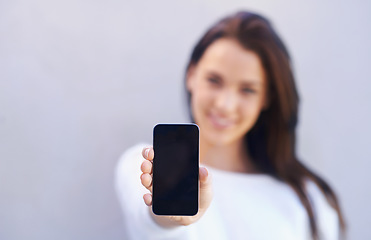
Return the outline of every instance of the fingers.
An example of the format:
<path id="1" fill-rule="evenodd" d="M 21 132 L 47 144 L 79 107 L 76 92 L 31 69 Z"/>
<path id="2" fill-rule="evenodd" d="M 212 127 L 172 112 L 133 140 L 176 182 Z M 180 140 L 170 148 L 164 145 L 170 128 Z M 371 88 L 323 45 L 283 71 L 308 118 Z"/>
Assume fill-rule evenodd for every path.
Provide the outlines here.
<path id="1" fill-rule="evenodd" d="M 145 187 L 152 193 L 152 166 L 152 161 L 154 157 L 154 151 L 152 147 L 145 147 L 147 148 L 143 148 L 142 153 L 143 158 L 145 159 L 142 164 L 141 167 L 141 171 L 143 172 L 141 176 L 141 182 L 144 187 Z M 145 203 L 148 207 L 152 205 L 152 194 L 148 193 L 142 196 Z"/>
<path id="2" fill-rule="evenodd" d="M 142 185 L 152 192 L 152 175 L 151 177 L 152 171 L 152 162 L 148 159 L 153 159 L 153 149 L 150 147 L 143 149 L 142 154 L 145 159 L 141 165 L 141 169 L 142 173 L 141 178 Z"/>
<path id="3" fill-rule="evenodd" d="M 151 162 L 148 160 L 144 160 L 141 166 L 141 171 L 143 172 L 140 178 L 141 178 L 141 181 L 142 185 L 152 192 L 152 175 L 151 177 L 152 171 L 152 162 Z M 147 150 L 143 150 L 144 154 L 143 155 L 147 154 L 146 151 Z M 148 151 L 148 148 L 147 149 Z"/>
<path id="4" fill-rule="evenodd" d="M 142 156 L 147 160 L 152 161 L 154 157 L 154 151 L 152 147 L 146 147 L 144 148 L 143 148 L 142 152 Z"/>
<path id="5" fill-rule="evenodd" d="M 151 206 L 152 204 L 152 195 L 148 193 L 144 195 L 143 196 L 144 201 L 147 206 Z"/>
<path id="6" fill-rule="evenodd" d="M 200 167 L 199 172 L 200 185 L 200 189 L 211 187 L 211 180 L 208 171 L 205 167 Z"/>
<path id="7" fill-rule="evenodd" d="M 148 161 L 149 160 L 144 160 L 141 166 L 141 170 L 143 173 L 147 173 L 152 174 L 152 162 Z"/>
<path id="8" fill-rule="evenodd" d="M 212 185 L 212 179 L 208 172 L 206 168 L 202 167 L 199 169 L 200 189 L 200 210 L 206 210 L 210 204 L 213 196 Z"/>
<path id="9" fill-rule="evenodd" d="M 141 176 L 141 181 L 142 185 L 152 192 L 152 176 L 148 173 L 143 173 Z"/>

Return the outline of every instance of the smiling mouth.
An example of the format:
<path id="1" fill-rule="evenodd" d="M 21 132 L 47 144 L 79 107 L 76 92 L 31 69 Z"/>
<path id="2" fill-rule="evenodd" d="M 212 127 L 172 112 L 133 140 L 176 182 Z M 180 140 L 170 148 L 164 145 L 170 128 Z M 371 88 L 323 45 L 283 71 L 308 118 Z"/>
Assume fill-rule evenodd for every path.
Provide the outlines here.
<path id="1" fill-rule="evenodd" d="M 210 113 L 208 116 L 209 119 L 214 127 L 220 129 L 225 129 L 231 127 L 235 124 L 235 121 L 227 118 L 221 117 L 220 116 L 216 114 Z"/>

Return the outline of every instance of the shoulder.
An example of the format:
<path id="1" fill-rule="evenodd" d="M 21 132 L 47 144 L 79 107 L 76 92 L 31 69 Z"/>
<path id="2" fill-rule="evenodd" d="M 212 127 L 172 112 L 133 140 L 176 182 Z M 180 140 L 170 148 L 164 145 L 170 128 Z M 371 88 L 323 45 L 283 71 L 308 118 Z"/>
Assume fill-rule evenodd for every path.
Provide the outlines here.
<path id="1" fill-rule="evenodd" d="M 120 195 L 120 192 L 127 191 L 131 188 L 138 187 L 134 185 L 138 185 L 136 180 L 138 180 L 141 172 L 140 169 L 141 164 L 144 159 L 141 154 L 144 147 L 149 146 L 149 144 L 144 143 L 140 143 L 131 147 L 125 151 L 123 153 L 119 159 L 116 165 L 115 172 L 115 184 L 116 190 Z"/>
<path id="2" fill-rule="evenodd" d="M 116 167 L 116 174 L 119 174 L 122 170 L 123 172 L 126 168 L 130 168 L 134 166 L 132 165 L 138 165 L 138 161 L 139 163 L 139 167 L 143 159 L 142 154 L 141 154 L 144 147 L 149 146 L 149 144 L 141 143 L 140 143 L 131 147 L 125 151 L 123 152 L 118 161 Z"/>
<path id="3" fill-rule="evenodd" d="M 313 208 L 320 236 L 320 239 L 339 239 L 340 228 L 339 227 L 339 220 L 338 215 L 336 211 L 329 203 L 325 195 L 317 185 L 311 180 L 306 180 L 306 189 Z"/>
<path id="4" fill-rule="evenodd" d="M 144 147 L 146 147 L 150 145 L 150 144 L 143 143 L 139 143 L 131 147 L 124 151 L 120 157 L 119 162 L 120 163 L 125 161 L 130 158 L 136 158 L 141 157 L 141 153 Z"/>

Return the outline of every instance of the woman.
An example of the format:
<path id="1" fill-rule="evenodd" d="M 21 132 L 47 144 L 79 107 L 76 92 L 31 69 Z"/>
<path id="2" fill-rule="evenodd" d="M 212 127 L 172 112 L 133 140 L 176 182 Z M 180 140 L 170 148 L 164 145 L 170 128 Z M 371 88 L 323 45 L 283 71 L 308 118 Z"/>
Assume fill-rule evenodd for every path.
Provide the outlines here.
<path id="1" fill-rule="evenodd" d="M 194 48 L 186 72 L 185 82 L 192 121 L 200 126 L 200 162 L 205 166 L 200 168 L 200 208 L 197 216 L 187 217 L 162 217 L 154 215 L 151 210 L 152 199 L 151 195 L 153 148 L 140 146 L 144 161 L 140 159 L 138 147 L 130 149 L 122 158 L 117 169 L 117 188 L 124 212 L 128 234 L 133 239 L 325 239 L 339 239 L 345 228 L 344 220 L 335 194 L 326 182 L 306 167 L 298 160 L 295 150 L 295 134 L 298 112 L 298 96 L 287 50 L 267 19 L 249 12 L 240 12 L 223 19 L 210 28 Z M 149 194 L 131 182 L 140 175 L 142 185 L 151 192 Z M 134 161 L 142 162 L 140 174 L 134 167 Z M 148 208 L 138 202 L 139 195 L 143 195 L 144 201 Z"/>

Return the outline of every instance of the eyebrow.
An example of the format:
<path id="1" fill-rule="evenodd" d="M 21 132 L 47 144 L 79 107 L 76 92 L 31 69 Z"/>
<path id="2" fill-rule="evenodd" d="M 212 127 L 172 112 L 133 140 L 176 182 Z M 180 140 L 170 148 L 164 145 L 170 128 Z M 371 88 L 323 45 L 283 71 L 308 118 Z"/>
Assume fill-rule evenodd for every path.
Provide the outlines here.
<path id="1" fill-rule="evenodd" d="M 264 84 L 255 80 L 249 79 L 241 79 L 243 80 L 239 80 L 239 83 L 245 86 L 259 86 Z M 207 75 L 210 75 L 219 79 L 224 79 L 223 76 L 213 70 L 210 70 L 206 71 Z"/>

